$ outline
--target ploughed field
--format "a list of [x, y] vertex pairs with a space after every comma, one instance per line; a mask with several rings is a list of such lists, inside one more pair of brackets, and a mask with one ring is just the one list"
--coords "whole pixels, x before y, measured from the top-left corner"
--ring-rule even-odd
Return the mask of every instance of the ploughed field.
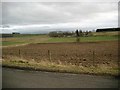
[[10, 47], [2, 48], [2, 58], [6, 60], [10, 59], [12, 57], [18, 57], [26, 60], [30, 60], [34, 61], [39, 62], [44, 60], [45, 61], [47, 60], [51, 62], [66, 64], [80, 65], [88, 67], [92, 65], [98, 65], [103, 64], [113, 66], [118, 64], [118, 41], [108, 41], [104, 42], [92, 42], [72, 43], [47, 43], [29, 44], [24, 46]]

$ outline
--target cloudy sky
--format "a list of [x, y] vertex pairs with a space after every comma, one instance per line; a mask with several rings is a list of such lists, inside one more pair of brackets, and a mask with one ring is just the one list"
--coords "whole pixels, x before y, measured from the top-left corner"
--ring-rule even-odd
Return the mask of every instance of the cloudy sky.
[[87, 30], [91, 30], [99, 28], [118, 27], [118, 3], [116, 2], [30, 2], [32, 3], [28, 2], [2, 2], [2, 6], [1, 4], [0, 7], [2, 7], [2, 25], [0, 25], [4, 27], [0, 27], [2, 29], [3, 33], [20, 32], [21, 33], [42, 33], [50, 31], [61, 30], [69, 31], [73, 31], [77, 29]]

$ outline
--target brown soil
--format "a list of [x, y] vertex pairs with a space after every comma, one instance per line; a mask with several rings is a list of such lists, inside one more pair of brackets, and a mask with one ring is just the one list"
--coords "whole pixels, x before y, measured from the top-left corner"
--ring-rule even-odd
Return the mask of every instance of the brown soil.
[[67, 63], [77, 65], [87, 66], [94, 65], [104, 64], [111, 65], [117, 65], [118, 63], [118, 41], [105, 41], [107, 42], [103, 42], [89, 43], [88, 42], [82, 43], [51, 43], [47, 44], [43, 43], [39, 44], [31, 44], [23, 46], [13, 47], [9, 47], [3, 48], [2, 52], [3, 52], [2, 58], [5, 59], [9, 59], [9, 57], [17, 56], [18, 57], [29, 60], [34, 60], [38, 62], [42, 60], [48, 60], [53, 62], [67, 64]]

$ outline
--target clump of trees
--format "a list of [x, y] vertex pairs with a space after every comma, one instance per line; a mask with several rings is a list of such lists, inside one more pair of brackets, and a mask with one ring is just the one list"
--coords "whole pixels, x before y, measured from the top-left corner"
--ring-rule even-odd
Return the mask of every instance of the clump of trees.
[[54, 32], [50, 32], [49, 35], [51, 37], [70, 37], [74, 35], [74, 33], [73, 32], [69, 32], [57, 31], [52, 31]]
[[58, 36], [57, 32], [53, 31], [55, 32], [50, 32], [49, 35], [51, 37], [58, 37]]
[[93, 35], [91, 31], [85, 31], [87, 32], [83, 32], [83, 36], [87, 36], [85, 37], [92, 36]]
[[75, 31], [76, 37], [76, 42], [80, 42], [80, 37], [82, 37], [91, 36], [92, 34], [92, 32], [91, 31], [87, 32], [89, 31], [83, 32], [81, 31], [83, 30], [77, 30]]
[[81, 30], [76, 30], [76, 36], [80, 37], [84, 37], [91, 36], [93, 35], [91, 31], [84, 31], [84, 32]]
[[84, 31], [84, 32], [81, 30], [77, 30], [74, 32], [69, 32], [65, 31], [67, 32], [63, 31], [54, 31], [49, 33], [49, 36], [52, 37], [75, 37], [75, 36], [79, 37], [83, 37], [92, 36], [92, 32], [90, 31]]

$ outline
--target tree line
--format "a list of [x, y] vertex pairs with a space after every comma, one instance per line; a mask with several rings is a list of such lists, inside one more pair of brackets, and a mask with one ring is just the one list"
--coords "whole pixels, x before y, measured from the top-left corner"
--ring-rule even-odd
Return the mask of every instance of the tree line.
[[49, 32], [48, 36], [49, 35], [51, 37], [74, 37], [78, 36], [79, 37], [83, 37], [92, 36], [92, 32], [90, 31], [84, 31], [84, 32], [81, 30], [76, 30], [75, 32], [63, 31], [55, 31]]

